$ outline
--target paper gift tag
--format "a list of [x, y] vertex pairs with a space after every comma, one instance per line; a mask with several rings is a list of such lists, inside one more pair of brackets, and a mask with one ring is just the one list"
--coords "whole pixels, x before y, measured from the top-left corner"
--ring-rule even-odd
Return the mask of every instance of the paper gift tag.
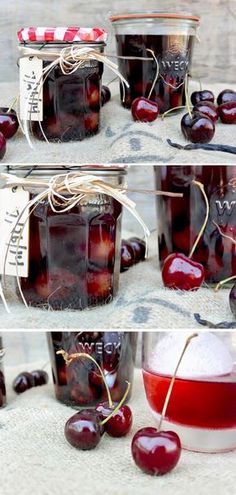
[[43, 118], [42, 81], [43, 61], [37, 57], [24, 57], [20, 58], [20, 117], [22, 120], [37, 121], [42, 121]]
[[[17, 276], [17, 267], [19, 277], [28, 277], [29, 230], [29, 219], [26, 223], [23, 230], [22, 230], [24, 223], [28, 217], [29, 213], [29, 207], [26, 207], [29, 201], [29, 192], [25, 191], [21, 187], [13, 188], [0, 189], [0, 258], [0, 273], [4, 274], [4, 262], [5, 264], [5, 275]], [[21, 218], [19, 219], [20, 214], [25, 207], [26, 208]], [[7, 257], [6, 256], [8, 245], [9, 247]]]

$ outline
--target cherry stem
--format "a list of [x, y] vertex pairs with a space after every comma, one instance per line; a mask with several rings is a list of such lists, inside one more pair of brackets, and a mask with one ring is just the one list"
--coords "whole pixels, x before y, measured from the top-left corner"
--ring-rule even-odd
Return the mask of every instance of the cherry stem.
[[100, 425], [103, 425], [108, 422], [113, 415], [119, 410], [125, 401], [127, 397], [130, 390], [130, 386], [131, 386], [130, 382], [126, 381], [127, 385], [127, 387], [124, 395], [119, 404], [113, 409], [112, 413], [108, 416], [101, 422], [100, 421]]
[[217, 228], [222, 237], [228, 239], [234, 244], [236, 244], [236, 240], [233, 238], [223, 233], [219, 225], [214, 221], [213, 222], [213, 223]]
[[219, 292], [218, 291], [224, 284], [233, 280], [236, 279], [236, 275], [229, 277], [219, 282], [214, 289], [215, 292]]
[[106, 82], [106, 86], [110, 87], [108, 86], [110, 85], [118, 79], [119, 79], [117, 75], [116, 77], [115, 77], [110, 81], [107, 83]]
[[188, 111], [190, 117], [192, 118], [192, 115], [190, 107], [191, 105], [190, 106], [190, 101], [188, 91], [188, 74], [186, 74], [185, 81], [185, 95], [187, 111]]
[[71, 362], [72, 362], [78, 358], [83, 357], [89, 359], [97, 366], [99, 370], [105, 386], [107, 394], [109, 406], [111, 408], [113, 407], [113, 403], [110, 392], [109, 388], [106, 381], [105, 376], [101, 368], [97, 362], [93, 357], [86, 353], [77, 353], [69, 354], [65, 351], [62, 349], [56, 352], [56, 354], [58, 354], [62, 355], [67, 365], [71, 364]]
[[176, 377], [179, 367], [182, 361], [184, 355], [190, 343], [193, 338], [198, 337], [198, 333], [195, 333], [188, 337], [186, 341], [180, 357], [177, 364], [173, 375], [168, 389], [163, 407], [160, 420], [159, 422], [158, 431], [162, 430], [161, 429], [162, 423], [166, 414], [167, 409], [171, 395], [173, 387]]
[[10, 105], [6, 113], [10, 113], [12, 109], [18, 98], [19, 97], [15, 97], [11, 104]]
[[162, 114], [161, 118], [162, 120], [166, 117], [165, 116], [176, 110], [183, 109], [187, 108], [186, 107], [186, 105], [181, 105], [183, 106], [174, 107], [168, 110]]
[[149, 49], [146, 49], [146, 51], [151, 53], [153, 57], [156, 64], [156, 72], [154, 80], [152, 84], [152, 86], [148, 95], [148, 98], [149, 100], [153, 91], [159, 76], [159, 64], [157, 59], [153, 50]]
[[199, 83], [200, 91], [202, 91], [202, 83], [200, 79], [199, 78]]
[[204, 189], [204, 185], [201, 182], [194, 180], [191, 182], [198, 187], [200, 189], [205, 201], [206, 209], [206, 213], [204, 221], [202, 226], [197, 237], [191, 250], [189, 254], [189, 258], [192, 258], [193, 255], [195, 250], [204, 231], [208, 221], [209, 217], [209, 210], [210, 212], [209, 202], [206, 194]]

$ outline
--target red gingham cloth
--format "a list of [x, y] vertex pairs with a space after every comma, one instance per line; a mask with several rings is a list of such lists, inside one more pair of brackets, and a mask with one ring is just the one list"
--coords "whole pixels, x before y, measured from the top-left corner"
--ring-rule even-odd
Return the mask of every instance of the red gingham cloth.
[[107, 33], [104, 29], [93, 27], [95, 28], [68, 27], [25, 27], [27, 28], [22, 28], [18, 31], [17, 35], [20, 42], [56, 42], [60, 41], [71, 42], [106, 42], [107, 38]]

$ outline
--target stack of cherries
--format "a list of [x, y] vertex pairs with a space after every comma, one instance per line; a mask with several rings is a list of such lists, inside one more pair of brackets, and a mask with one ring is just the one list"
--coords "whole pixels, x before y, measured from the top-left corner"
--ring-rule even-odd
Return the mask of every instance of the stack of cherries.
[[[186, 139], [194, 143], [207, 143], [211, 141], [215, 132], [215, 124], [219, 117], [224, 124], [236, 124], [236, 92], [229, 89], [225, 89], [217, 96], [217, 104], [215, 104], [215, 98], [213, 92], [209, 90], [202, 90], [193, 92], [191, 96], [192, 110], [187, 102], [188, 113], [183, 116], [181, 120], [181, 129], [183, 134]], [[147, 122], [152, 122], [159, 116], [159, 108], [157, 103], [144, 97], [138, 97], [133, 101], [131, 110], [134, 121]], [[175, 109], [171, 109], [165, 113], [168, 113]]]
[[18, 374], [16, 378], [14, 380], [12, 386], [13, 386], [13, 390], [18, 394], [20, 394], [33, 387], [35, 387], [47, 384], [48, 380], [48, 375], [46, 371], [42, 370], [33, 370], [35, 371], [29, 372], [25, 371]]
[[14, 136], [18, 129], [19, 125], [16, 113], [12, 108], [5, 107], [1, 107], [0, 110], [0, 160], [3, 158], [6, 152], [6, 141]]

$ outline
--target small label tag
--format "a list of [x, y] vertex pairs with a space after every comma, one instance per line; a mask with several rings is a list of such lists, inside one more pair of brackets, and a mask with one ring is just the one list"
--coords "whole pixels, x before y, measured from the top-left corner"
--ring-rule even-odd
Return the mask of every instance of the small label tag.
[[[25, 225], [23, 231], [21, 231], [26, 220], [29, 214], [29, 206], [25, 209], [24, 213], [19, 220], [19, 216], [29, 201], [29, 193], [20, 187], [14, 190], [10, 189], [0, 189], [0, 230], [1, 234], [0, 241], [0, 273], [4, 274], [4, 264], [8, 246], [9, 246], [5, 267], [5, 275], [16, 276], [18, 266], [18, 273], [19, 277], [28, 277], [29, 225], [29, 218]], [[20, 223], [17, 223], [18, 218]]]
[[43, 119], [42, 81], [43, 65], [43, 61], [37, 57], [26, 57], [20, 58], [20, 116], [22, 120], [37, 121], [42, 121]]

